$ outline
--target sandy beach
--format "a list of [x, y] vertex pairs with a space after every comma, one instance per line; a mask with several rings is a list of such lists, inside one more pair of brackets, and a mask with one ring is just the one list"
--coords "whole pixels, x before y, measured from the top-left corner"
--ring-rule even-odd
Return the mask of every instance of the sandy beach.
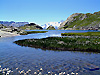
[[0, 29], [0, 37], [9, 37], [14, 36], [18, 36], [19, 34], [7, 32], [5, 31], [1, 31]]

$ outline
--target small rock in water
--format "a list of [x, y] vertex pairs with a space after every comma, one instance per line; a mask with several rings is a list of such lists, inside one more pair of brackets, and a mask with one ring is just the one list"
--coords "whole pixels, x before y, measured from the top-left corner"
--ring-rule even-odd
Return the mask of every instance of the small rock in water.
[[21, 71], [20, 74], [24, 73], [24, 71]]
[[36, 74], [38, 73], [34, 72], [35, 75], [38, 75]]
[[6, 72], [3, 71], [2, 73], [4, 74]]
[[9, 69], [10, 68], [5, 69], [8, 71]]
[[32, 70], [29, 69], [28, 71], [30, 72]]
[[26, 73], [23, 74], [26, 75]]
[[12, 71], [10, 70], [6, 72], [10, 73]]
[[78, 75], [78, 73], [75, 74]]
[[39, 72], [39, 70], [36, 71]]
[[50, 74], [50, 72], [47, 73]]
[[28, 73], [29, 73], [29, 71], [25, 72]]
[[15, 69], [18, 70], [18, 68]]
[[64, 75], [67, 73], [63, 72]]
[[9, 75], [8, 71], [6, 74], [7, 75]]
[[74, 75], [76, 73], [73, 72], [70, 74]]
[[40, 68], [41, 71], [44, 69]]
[[39, 71], [39, 75], [42, 75], [41, 71], [40, 73]]

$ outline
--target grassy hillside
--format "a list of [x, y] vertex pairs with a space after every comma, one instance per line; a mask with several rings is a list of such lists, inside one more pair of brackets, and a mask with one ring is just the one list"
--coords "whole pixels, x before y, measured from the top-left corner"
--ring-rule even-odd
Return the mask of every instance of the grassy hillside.
[[42, 27], [34, 23], [29, 23], [31, 24], [27, 24], [23, 26], [19, 27], [20, 29], [25, 30], [34, 30], [38, 29], [36, 30], [44, 29]]
[[65, 26], [60, 29], [64, 29], [70, 28], [75, 29], [87, 29], [91, 28], [91, 30], [97, 28], [99, 28], [100, 24], [100, 11], [98, 12], [96, 12], [92, 14], [91, 13], [83, 14], [79, 14], [79, 15], [72, 18], [70, 18], [74, 20], [67, 22], [69, 23], [65, 22], [67, 23], [64, 25]]

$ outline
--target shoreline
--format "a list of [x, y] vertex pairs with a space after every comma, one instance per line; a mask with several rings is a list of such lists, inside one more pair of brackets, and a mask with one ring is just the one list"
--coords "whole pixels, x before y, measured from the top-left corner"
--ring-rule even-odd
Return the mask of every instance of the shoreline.
[[0, 30], [0, 38], [3, 37], [10, 37], [15, 36], [19, 36], [19, 34], [8, 32]]

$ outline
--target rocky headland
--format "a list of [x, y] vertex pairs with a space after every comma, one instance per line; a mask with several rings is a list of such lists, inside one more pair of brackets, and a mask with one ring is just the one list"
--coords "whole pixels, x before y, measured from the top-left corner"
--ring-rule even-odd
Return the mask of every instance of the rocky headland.
[[24, 30], [40, 30], [44, 29], [40, 26], [34, 23], [29, 23], [31, 24], [27, 24], [23, 26], [18, 27], [19, 29]]

